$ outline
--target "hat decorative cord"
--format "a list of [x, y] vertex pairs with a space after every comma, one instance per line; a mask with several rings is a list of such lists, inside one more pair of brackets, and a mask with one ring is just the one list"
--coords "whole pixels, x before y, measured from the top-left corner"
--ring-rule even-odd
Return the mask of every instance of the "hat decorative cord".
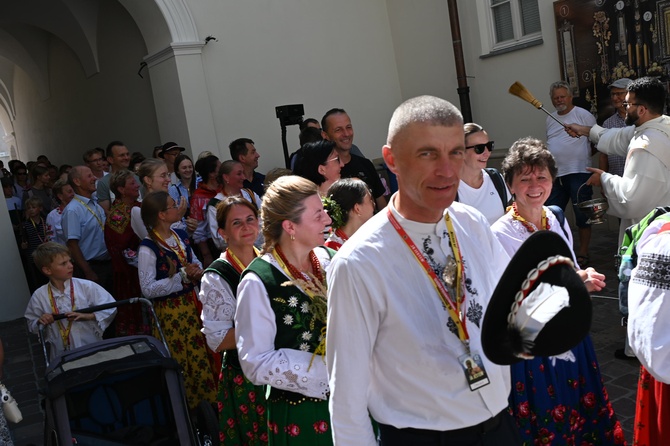
[[[508, 327], [519, 331], [525, 327], [514, 327], [514, 320], [524, 300], [528, 295], [531, 289], [543, 273], [547, 271], [551, 267], [562, 264], [564, 264], [574, 268], [574, 263], [570, 258], [558, 255], [547, 258], [539, 263], [537, 267], [529, 271], [526, 278], [522, 284], [521, 289], [516, 294], [508, 318]], [[517, 356], [526, 359], [531, 359], [534, 357], [526, 353], [518, 353]], [[524, 346], [528, 350], [533, 347], [532, 341], [524, 341]]]

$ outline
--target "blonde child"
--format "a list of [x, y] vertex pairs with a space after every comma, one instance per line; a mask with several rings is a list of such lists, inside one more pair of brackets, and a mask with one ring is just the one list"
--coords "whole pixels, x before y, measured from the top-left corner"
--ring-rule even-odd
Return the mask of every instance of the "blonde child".
[[[116, 308], [90, 313], [81, 313], [76, 310], [107, 303], [114, 302], [113, 297], [103, 288], [94, 282], [72, 277], [73, 267], [69, 250], [64, 246], [54, 242], [47, 242], [37, 247], [32, 255], [35, 265], [48, 279], [48, 283], [42, 286], [34, 292], [29, 302], [24, 315], [27, 320], [29, 330], [34, 333], [38, 333], [38, 323], [45, 326], [44, 337], [50, 348], [51, 361], [65, 351], [102, 340], [103, 333], [112, 321], [116, 313]], [[66, 318], [55, 321], [54, 314], [65, 314]]]

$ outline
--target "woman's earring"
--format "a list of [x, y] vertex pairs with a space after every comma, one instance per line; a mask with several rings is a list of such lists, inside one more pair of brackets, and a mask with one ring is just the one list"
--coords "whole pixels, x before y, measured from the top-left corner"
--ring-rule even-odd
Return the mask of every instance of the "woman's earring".
[[293, 241], [295, 240], [295, 235], [293, 234], [290, 235], [290, 240]]

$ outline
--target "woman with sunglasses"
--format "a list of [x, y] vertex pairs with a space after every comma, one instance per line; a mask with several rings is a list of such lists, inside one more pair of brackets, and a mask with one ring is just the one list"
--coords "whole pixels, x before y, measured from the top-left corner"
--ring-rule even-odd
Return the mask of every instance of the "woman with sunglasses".
[[511, 200], [511, 195], [500, 172], [496, 169], [486, 167], [494, 147], [494, 142], [490, 140], [486, 131], [479, 125], [475, 123], [465, 123], [464, 128], [466, 149], [460, 175], [460, 182], [457, 200], [478, 209], [486, 218], [491, 225], [506, 212], [507, 206]]
[[319, 195], [325, 196], [330, 186], [335, 182], [340, 179], [340, 172], [343, 165], [339, 158], [333, 142], [326, 140], [322, 140], [314, 142], [307, 143], [302, 146], [300, 155], [297, 157], [294, 170], [294, 174], [307, 179], [315, 183], [319, 188]]
[[[143, 296], [151, 299], [165, 335], [171, 354], [183, 369], [184, 384], [188, 406], [193, 410], [201, 400], [212, 402], [216, 399], [216, 386], [204, 335], [199, 331], [202, 327], [197, 306], [196, 286], [203, 274], [202, 264], [193, 253], [186, 231], [172, 229], [171, 225], [180, 220], [180, 207], [164, 190], [149, 192], [144, 198], [141, 208], [141, 217], [148, 234], [141, 242], [138, 253], [138, 268], [140, 285]], [[158, 160], [164, 166], [164, 161]]]

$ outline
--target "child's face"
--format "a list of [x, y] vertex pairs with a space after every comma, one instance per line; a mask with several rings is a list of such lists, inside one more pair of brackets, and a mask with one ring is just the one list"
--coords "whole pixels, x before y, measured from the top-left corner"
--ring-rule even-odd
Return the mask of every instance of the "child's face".
[[53, 279], [62, 280], [67, 280], [72, 278], [73, 272], [73, 265], [70, 256], [61, 254], [56, 256], [48, 267], [43, 267], [43, 273]]
[[41, 208], [36, 206], [31, 206], [26, 209], [26, 214], [28, 218], [35, 218], [40, 215]]
[[13, 190], [12, 186], [6, 186], [8, 187], [3, 187], [3, 190], [5, 198], [11, 198], [13, 194]]

